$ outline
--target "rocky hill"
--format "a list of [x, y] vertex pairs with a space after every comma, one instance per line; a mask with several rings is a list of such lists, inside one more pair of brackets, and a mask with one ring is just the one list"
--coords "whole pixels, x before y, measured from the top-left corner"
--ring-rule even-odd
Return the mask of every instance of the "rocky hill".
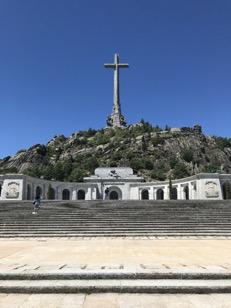
[[219, 137], [204, 136], [199, 125], [192, 128], [170, 129], [167, 126], [165, 130], [153, 126], [143, 120], [135, 125], [131, 125], [124, 129], [104, 129], [96, 131], [92, 129], [77, 132], [68, 137], [62, 135], [56, 136], [45, 145], [37, 144], [26, 150], [21, 150], [13, 157], [8, 156], [0, 160], [0, 173], [8, 173], [16, 172], [49, 179], [72, 181], [82, 181], [84, 176], [92, 174], [95, 168], [99, 166], [131, 166], [137, 174], [144, 176], [146, 180], [164, 180], [171, 174], [172, 178], [180, 178], [202, 172], [214, 172], [231, 173], [231, 139]]

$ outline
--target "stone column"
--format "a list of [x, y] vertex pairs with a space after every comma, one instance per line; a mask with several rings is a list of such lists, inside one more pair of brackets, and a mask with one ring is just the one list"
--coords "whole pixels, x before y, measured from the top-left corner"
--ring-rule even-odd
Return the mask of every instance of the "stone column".
[[169, 200], [170, 199], [169, 196], [169, 190], [168, 185], [166, 185], [163, 190], [164, 192], [164, 200]]
[[73, 188], [72, 195], [72, 200], [77, 200], [77, 190], [74, 190]]

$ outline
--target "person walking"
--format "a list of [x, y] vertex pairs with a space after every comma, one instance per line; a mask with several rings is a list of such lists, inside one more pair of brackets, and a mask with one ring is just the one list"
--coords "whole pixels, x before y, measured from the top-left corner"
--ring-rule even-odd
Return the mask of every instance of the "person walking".
[[38, 214], [39, 209], [41, 204], [41, 199], [40, 194], [37, 194], [34, 201], [33, 200], [34, 209], [32, 213], [33, 214]]
[[105, 190], [105, 200], [109, 199], [109, 189], [108, 186]]

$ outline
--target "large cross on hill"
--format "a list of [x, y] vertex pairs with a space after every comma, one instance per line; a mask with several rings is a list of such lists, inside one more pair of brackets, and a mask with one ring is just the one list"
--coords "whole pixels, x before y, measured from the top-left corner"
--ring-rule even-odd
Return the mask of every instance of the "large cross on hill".
[[126, 63], [120, 63], [119, 60], [119, 55], [115, 53], [114, 58], [114, 63], [108, 64], [104, 64], [105, 68], [113, 68], [114, 70], [114, 95], [113, 106], [113, 110], [112, 114], [108, 118], [107, 125], [113, 127], [122, 127], [126, 126], [126, 123], [124, 118], [122, 114], [121, 115], [120, 97], [120, 93], [119, 74], [119, 69], [122, 68], [127, 68], [130, 66]]

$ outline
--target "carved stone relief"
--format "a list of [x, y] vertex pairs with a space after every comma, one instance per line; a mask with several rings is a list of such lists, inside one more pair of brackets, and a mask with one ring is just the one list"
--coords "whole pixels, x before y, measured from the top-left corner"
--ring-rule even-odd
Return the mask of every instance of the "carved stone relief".
[[6, 198], [9, 199], [17, 199], [19, 196], [19, 183], [15, 182], [11, 181], [13, 182], [8, 183], [7, 187]]
[[205, 184], [205, 196], [208, 198], [218, 198], [219, 196], [219, 192], [217, 183], [212, 181], [207, 181]]

